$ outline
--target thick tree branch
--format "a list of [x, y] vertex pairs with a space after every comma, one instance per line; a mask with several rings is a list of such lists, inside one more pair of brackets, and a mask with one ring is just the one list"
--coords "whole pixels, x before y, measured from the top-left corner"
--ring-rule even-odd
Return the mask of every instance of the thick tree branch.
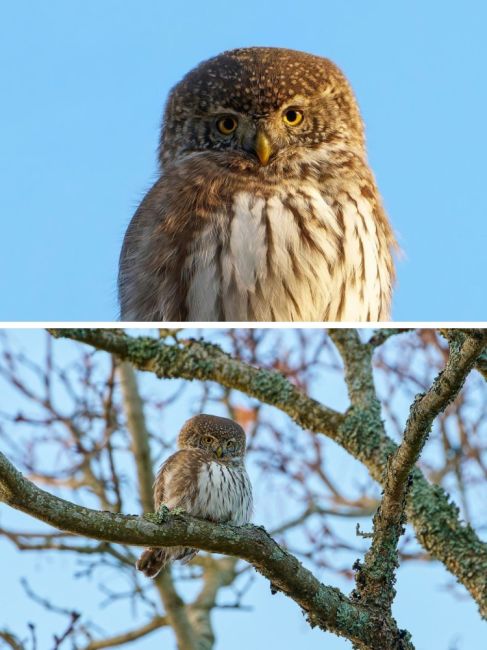
[[[398, 448], [386, 434], [379, 413], [354, 405], [343, 415], [304, 395], [279, 373], [255, 368], [226, 354], [217, 346], [194, 340], [182, 341], [171, 345], [148, 337], [131, 337], [120, 331], [93, 329], [63, 329], [51, 331], [55, 336], [70, 338], [116, 354], [123, 360], [128, 360], [137, 368], [154, 372], [158, 377], [213, 380], [229, 388], [234, 388], [282, 410], [301, 426], [313, 432], [327, 435], [366, 465], [375, 481], [383, 482], [387, 458]], [[408, 502], [408, 516], [415, 528], [418, 540], [431, 555], [441, 561], [465, 586], [479, 605], [481, 614], [487, 617], [487, 545], [481, 542], [472, 528], [460, 522], [458, 509], [439, 486], [431, 486], [418, 468], [413, 469], [413, 484]]]
[[[406, 498], [413, 468], [417, 461], [426, 441], [434, 419], [458, 394], [468, 374], [474, 365], [487, 340], [487, 332], [465, 337], [456, 342], [452, 339], [449, 357], [444, 370], [440, 372], [427, 392], [417, 396], [411, 407], [402, 443], [389, 460], [385, 474], [383, 498], [374, 519], [374, 532], [371, 547], [366, 555], [364, 564], [357, 572], [357, 586], [356, 597], [362, 602], [380, 607], [384, 611], [390, 611], [394, 595], [395, 570], [398, 564], [397, 545], [405, 523]], [[372, 372], [363, 371], [368, 377]]]
[[[444, 328], [439, 330], [442, 335], [449, 341], [450, 341], [452, 337], [457, 339], [457, 341], [459, 337], [464, 337], [468, 335], [472, 330], [458, 329], [452, 329]], [[476, 370], [482, 375], [485, 380], [487, 380], [487, 349], [483, 349], [485, 350], [478, 356], [475, 366]]]
[[[371, 369], [373, 349], [371, 345], [362, 345], [357, 331], [353, 329], [330, 329], [329, 334], [339, 351], [344, 362], [345, 380], [347, 384], [350, 400], [353, 406], [360, 408], [374, 409], [380, 411], [380, 405], [377, 398]], [[370, 368], [370, 372], [363, 371]]]
[[487, 352], [484, 351], [479, 357], [476, 366], [476, 368], [484, 378], [485, 379], [487, 380]]
[[350, 639], [358, 648], [367, 649], [380, 647], [386, 650], [414, 648], [392, 622], [354, 603], [335, 588], [323, 585], [293, 556], [280, 547], [263, 529], [255, 526], [235, 527], [228, 525], [216, 525], [209, 522], [180, 515], [168, 515], [166, 521], [157, 515], [141, 517], [122, 515], [118, 513], [100, 512], [71, 503], [44, 491], [23, 477], [4, 455], [0, 453], [0, 499], [12, 507], [22, 511], [59, 529], [99, 540], [139, 546], [160, 546], [185, 545], [219, 553], [223, 553], [247, 560], [277, 588], [289, 596], [306, 612], [310, 623]]
[[157, 377], [208, 380], [216, 381], [224, 386], [236, 389], [269, 403], [286, 412], [297, 421], [305, 419], [304, 427], [332, 434], [344, 421], [344, 416], [308, 397], [296, 388], [281, 374], [275, 371], [257, 368], [227, 355], [217, 345], [190, 339], [171, 344], [149, 337], [131, 337], [118, 330], [94, 329], [51, 329], [50, 332], [56, 337], [70, 338], [116, 354], [120, 359], [130, 361], [136, 369], [154, 372]]

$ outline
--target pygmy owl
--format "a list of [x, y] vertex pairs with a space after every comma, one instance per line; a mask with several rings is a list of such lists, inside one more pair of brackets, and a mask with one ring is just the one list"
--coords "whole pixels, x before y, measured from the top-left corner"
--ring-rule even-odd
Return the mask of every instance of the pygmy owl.
[[396, 244], [366, 157], [363, 126], [356, 100], [344, 75], [330, 60], [309, 54], [285, 49], [256, 47], [228, 51], [197, 66], [171, 91], [164, 117], [159, 154], [161, 175], [140, 205], [127, 230], [120, 259], [119, 290], [122, 320], [177, 321], [366, 321], [388, 320], [394, 272], [390, 249]]
[[[178, 436], [178, 450], [165, 461], [158, 472], [154, 485], [154, 500], [156, 511], [163, 504], [170, 509], [181, 508], [190, 515], [215, 522], [227, 522], [237, 525], [243, 525], [249, 522], [252, 514], [252, 489], [244, 464], [244, 458], [246, 445], [245, 434], [241, 426], [229, 419], [212, 415], [200, 414], [190, 419], [185, 423]], [[155, 577], [168, 562], [175, 560], [189, 561], [197, 553], [196, 549], [182, 547], [146, 548], [135, 566], [148, 577]]]

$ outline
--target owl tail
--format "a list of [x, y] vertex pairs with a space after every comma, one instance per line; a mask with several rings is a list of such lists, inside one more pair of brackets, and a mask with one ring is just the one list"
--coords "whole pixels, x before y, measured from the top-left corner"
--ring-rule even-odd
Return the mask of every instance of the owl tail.
[[185, 564], [188, 562], [197, 554], [198, 550], [196, 549], [184, 547], [158, 548], [151, 547], [144, 550], [140, 557], [136, 563], [136, 568], [150, 578], [155, 578], [159, 573], [170, 561], [181, 560]]
[[136, 563], [136, 568], [150, 578], [155, 578], [164, 567], [169, 559], [167, 555], [167, 549], [163, 548], [149, 548], [145, 549]]

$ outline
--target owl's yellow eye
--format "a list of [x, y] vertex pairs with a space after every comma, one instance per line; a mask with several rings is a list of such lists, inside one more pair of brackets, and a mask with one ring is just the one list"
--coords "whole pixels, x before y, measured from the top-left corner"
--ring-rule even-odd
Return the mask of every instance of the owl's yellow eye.
[[283, 117], [283, 122], [289, 126], [295, 126], [299, 125], [302, 121], [304, 117], [303, 112], [299, 110], [295, 109], [289, 109], [284, 112]]
[[238, 123], [235, 117], [230, 116], [226, 116], [221, 118], [217, 122], [217, 127], [220, 132], [224, 135], [228, 135], [232, 133], [236, 130]]
[[211, 444], [213, 442], [213, 438], [210, 436], [205, 436], [203, 439], [204, 443], [207, 444]]

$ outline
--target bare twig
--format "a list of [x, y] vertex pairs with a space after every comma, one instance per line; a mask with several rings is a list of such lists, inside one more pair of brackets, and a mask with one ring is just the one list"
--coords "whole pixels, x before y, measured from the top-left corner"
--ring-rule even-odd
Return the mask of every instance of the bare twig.
[[99, 640], [93, 640], [88, 645], [84, 646], [83, 650], [101, 650], [105, 648], [120, 646], [143, 637], [159, 629], [168, 625], [168, 621], [166, 617], [162, 616], [156, 616], [147, 623], [139, 627], [129, 631]]

